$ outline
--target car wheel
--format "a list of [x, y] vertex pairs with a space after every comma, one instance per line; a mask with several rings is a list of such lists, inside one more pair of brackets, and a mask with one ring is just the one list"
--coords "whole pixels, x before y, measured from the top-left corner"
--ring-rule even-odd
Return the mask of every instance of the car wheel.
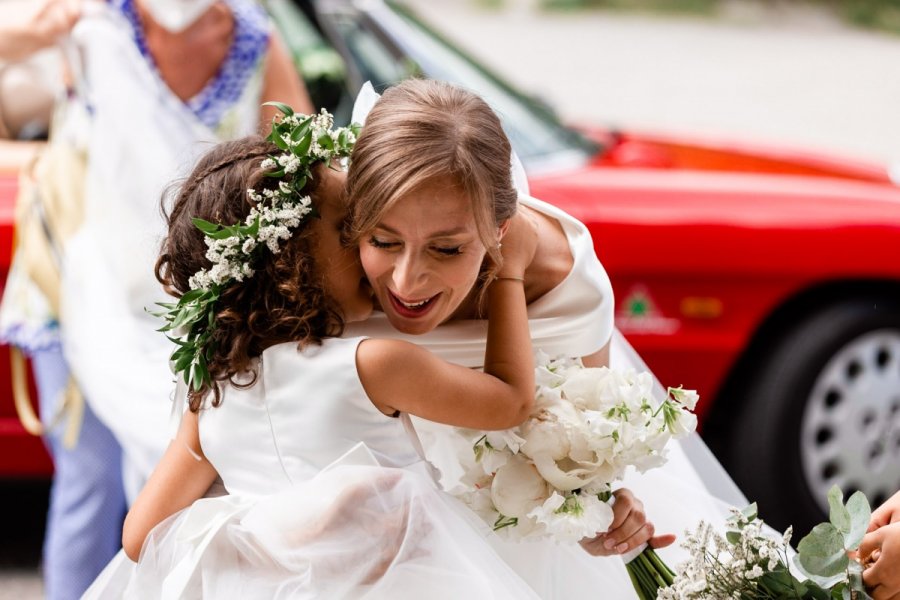
[[900, 488], [900, 303], [880, 298], [839, 302], [807, 318], [785, 333], [744, 387], [737, 417], [730, 423], [728, 439], [731, 472], [750, 500], [758, 500], [761, 516], [772, 525], [782, 529], [792, 523], [799, 535], [827, 517], [827, 491], [836, 483], [848, 494], [856, 490], [863, 491], [874, 508]]

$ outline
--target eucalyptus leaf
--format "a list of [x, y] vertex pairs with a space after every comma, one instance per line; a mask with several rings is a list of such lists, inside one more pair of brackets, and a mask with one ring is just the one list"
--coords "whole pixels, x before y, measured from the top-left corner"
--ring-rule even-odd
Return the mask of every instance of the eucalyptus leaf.
[[799, 563], [808, 575], [828, 578], [845, 571], [849, 560], [845, 552], [843, 536], [837, 528], [830, 523], [820, 523], [808, 535], [803, 538], [798, 546]]
[[856, 550], [861, 542], [867, 530], [871, 517], [871, 509], [867, 499], [862, 492], [856, 491], [848, 500], [846, 507], [849, 514], [850, 524], [849, 531], [845, 533], [845, 548], [848, 550]]
[[843, 492], [839, 486], [833, 485], [830, 489], [827, 495], [828, 502], [830, 507], [829, 520], [834, 527], [843, 534], [847, 534], [850, 530], [850, 515], [843, 502]]
[[741, 510], [741, 514], [749, 521], [755, 520], [758, 516], [758, 507], [756, 502], [753, 502]]

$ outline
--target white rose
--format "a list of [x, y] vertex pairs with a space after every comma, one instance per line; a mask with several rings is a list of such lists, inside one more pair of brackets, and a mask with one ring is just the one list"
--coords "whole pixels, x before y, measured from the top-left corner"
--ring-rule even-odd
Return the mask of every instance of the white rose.
[[547, 484], [532, 464], [520, 455], [515, 455], [503, 466], [495, 474], [491, 488], [491, 498], [497, 510], [506, 517], [524, 518], [534, 508], [544, 502], [549, 495]]

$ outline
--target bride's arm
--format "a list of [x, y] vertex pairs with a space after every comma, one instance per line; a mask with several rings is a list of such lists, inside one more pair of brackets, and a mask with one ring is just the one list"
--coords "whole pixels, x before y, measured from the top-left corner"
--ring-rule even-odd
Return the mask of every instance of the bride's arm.
[[200, 445], [197, 413], [186, 411], [178, 432], [127, 514], [123, 529], [123, 547], [130, 560], [137, 561], [147, 536], [157, 524], [202, 497], [217, 477], [216, 471], [203, 455]]

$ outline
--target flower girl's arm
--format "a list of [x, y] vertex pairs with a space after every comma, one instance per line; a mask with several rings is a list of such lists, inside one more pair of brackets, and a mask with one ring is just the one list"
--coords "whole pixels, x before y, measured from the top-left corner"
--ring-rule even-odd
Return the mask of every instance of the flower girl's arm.
[[503, 265], [500, 273], [487, 289], [489, 322], [483, 373], [446, 362], [416, 345], [396, 340], [366, 340], [360, 344], [357, 353], [357, 365], [361, 381], [369, 397], [381, 411], [389, 415], [399, 410], [436, 422], [479, 429], [505, 429], [519, 424], [529, 416], [534, 398], [534, 366], [524, 291], [524, 270], [533, 257], [537, 242], [536, 231], [528, 221], [514, 219], [503, 239]]
[[123, 547], [129, 558], [136, 561], [147, 536], [154, 527], [169, 516], [190, 505], [196, 500], [202, 497], [216, 479], [217, 473], [210, 463], [204, 458], [200, 446], [197, 414], [187, 410], [184, 415], [178, 434], [171, 443], [129, 511], [125, 520], [123, 531]]

